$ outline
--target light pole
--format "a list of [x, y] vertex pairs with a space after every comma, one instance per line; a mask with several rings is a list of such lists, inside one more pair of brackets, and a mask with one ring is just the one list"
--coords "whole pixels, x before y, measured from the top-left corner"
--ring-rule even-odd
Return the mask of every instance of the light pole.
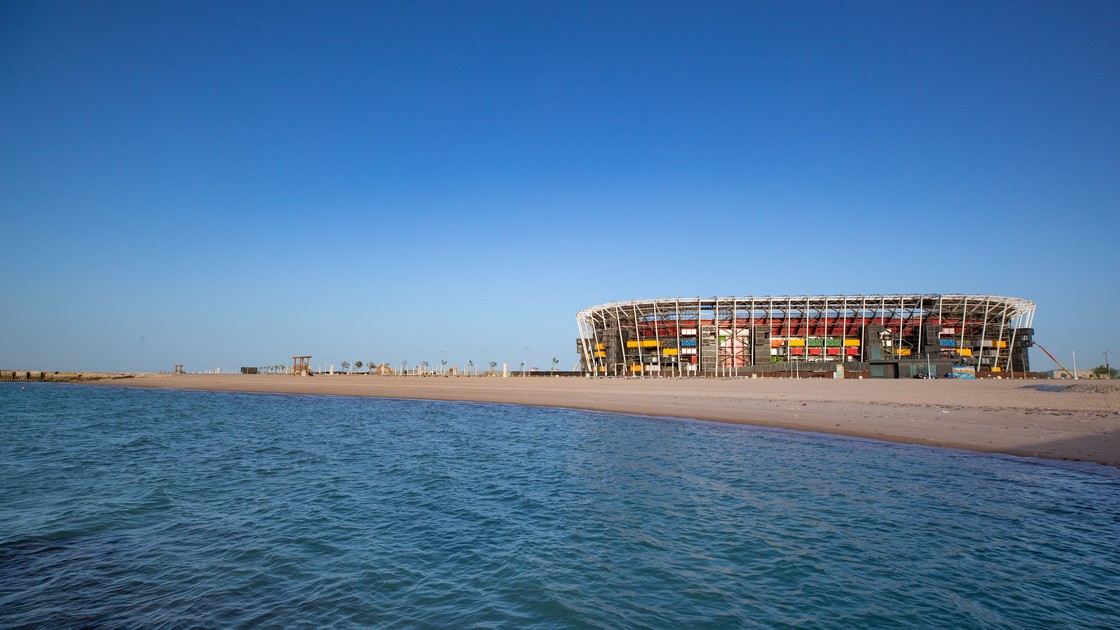
[[1111, 372], [1108, 357], [1111, 351], [1107, 349], [1103, 353], [1105, 358], [1106, 376], [1107, 379], [1111, 380]]

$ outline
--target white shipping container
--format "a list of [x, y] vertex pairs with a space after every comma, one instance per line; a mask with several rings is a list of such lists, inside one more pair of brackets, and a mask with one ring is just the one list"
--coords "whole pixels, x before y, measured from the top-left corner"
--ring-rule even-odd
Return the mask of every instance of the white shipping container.
[[681, 331], [681, 335], [688, 336], [693, 336], [697, 335], [697, 329], [693, 328], [682, 328]]
[[685, 355], [693, 355], [697, 354], [697, 348], [680, 348], [679, 350], [680, 354]]

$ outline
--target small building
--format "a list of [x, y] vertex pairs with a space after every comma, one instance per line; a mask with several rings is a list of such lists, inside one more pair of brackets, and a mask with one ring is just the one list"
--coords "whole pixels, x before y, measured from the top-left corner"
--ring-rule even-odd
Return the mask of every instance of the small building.
[[1054, 379], [1087, 379], [1100, 378], [1098, 375], [1094, 374], [1092, 370], [1071, 370], [1055, 369], [1043, 373], [1049, 378]]

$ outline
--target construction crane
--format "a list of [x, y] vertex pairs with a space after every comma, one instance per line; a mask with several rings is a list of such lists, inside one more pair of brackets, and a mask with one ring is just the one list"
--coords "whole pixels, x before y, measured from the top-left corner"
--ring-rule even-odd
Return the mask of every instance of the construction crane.
[[1048, 357], [1064, 371], [1068, 374], [1073, 378], [1077, 377], [1069, 370], [1040, 344], [1036, 341], [1034, 341], [1033, 344], [1043, 351]]

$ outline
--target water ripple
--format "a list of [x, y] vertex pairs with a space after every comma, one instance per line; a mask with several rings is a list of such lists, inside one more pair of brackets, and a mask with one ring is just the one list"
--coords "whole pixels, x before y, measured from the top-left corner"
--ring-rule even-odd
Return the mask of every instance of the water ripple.
[[0, 385], [0, 626], [541, 627], [931, 627], [1114, 627], [1120, 612], [1120, 474], [1110, 469], [694, 422], [499, 405], [313, 397], [148, 391], [33, 384], [25, 391]]

